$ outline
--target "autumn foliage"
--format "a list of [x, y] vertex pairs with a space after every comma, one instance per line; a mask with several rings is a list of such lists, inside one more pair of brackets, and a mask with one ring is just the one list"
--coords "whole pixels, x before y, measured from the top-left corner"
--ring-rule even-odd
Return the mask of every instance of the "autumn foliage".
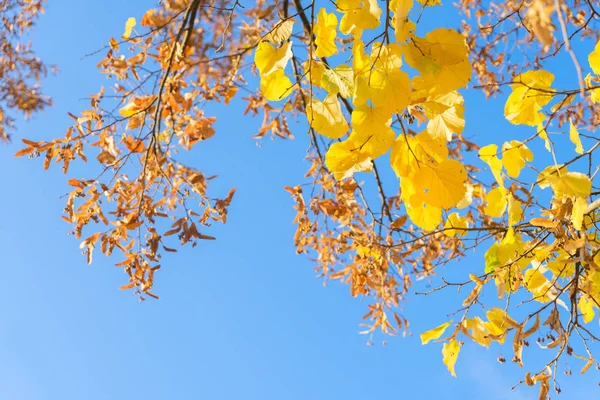
[[10, 141], [11, 130], [15, 129], [14, 123], [15, 119], [14, 113], [21, 113], [27, 117], [34, 113], [42, 110], [51, 104], [50, 98], [44, 96], [38, 85], [39, 81], [46, 76], [48, 67], [37, 57], [24, 37], [34, 24], [36, 20], [43, 11], [43, 1], [0, 0], [0, 16], [2, 24], [0, 31], [0, 141]]
[[[297, 233], [293, 239], [298, 253], [308, 254], [322, 278], [347, 283], [351, 295], [369, 299], [364, 332], [407, 333], [409, 326], [399, 307], [404, 298], [415, 295], [414, 282], [440, 273], [439, 268], [475, 249], [480, 261], [458, 282], [437, 279], [441, 283], [421, 295], [459, 289], [463, 307], [436, 328], [421, 334], [422, 343], [440, 342], [443, 361], [453, 376], [462, 343], [470, 340], [482, 346], [512, 347], [510, 361], [526, 367], [526, 353], [535, 343], [549, 355], [545, 366], [525, 373], [522, 383], [539, 386], [539, 398], [546, 398], [551, 389], [560, 392], [556, 370], [565, 357], [576, 357], [583, 373], [597, 363], [592, 352], [600, 339], [596, 323], [600, 302], [600, 245], [597, 223], [600, 219], [597, 157], [600, 92], [599, 6], [588, 0], [508, 0], [498, 4], [472, 0], [461, 0], [456, 10], [465, 16], [460, 30], [451, 29], [436, 19], [434, 29], [424, 30], [422, 20], [439, 0], [339, 0], [332, 2], [163, 0], [152, 9], [126, 20], [122, 36], [108, 37], [97, 67], [109, 82], [91, 97], [89, 108], [77, 115], [62, 137], [40, 142], [27, 141], [17, 155], [41, 156], [45, 168], [57, 162], [66, 175], [73, 160], [95, 162], [98, 175], [81, 178], [69, 177], [64, 217], [90, 263], [95, 250], [108, 256], [118, 252], [117, 263], [129, 276], [122, 289], [133, 289], [142, 297], [157, 297], [152, 288], [162, 253], [176, 251], [177, 246], [215, 238], [208, 235], [211, 223], [226, 222], [228, 208], [234, 201], [234, 189], [221, 199], [211, 195], [211, 177], [178, 160], [178, 152], [190, 150], [219, 133], [206, 105], [226, 107], [233, 101], [246, 103], [245, 113], [262, 119], [261, 129], [248, 135], [287, 138], [304, 134], [309, 136], [306, 181], [287, 188], [295, 204]], [[40, 2], [0, 1], [0, 14], [17, 28], [2, 34], [0, 76], [9, 76], [0, 88], [0, 124], [4, 106], [30, 113], [50, 104], [30, 84], [45, 74], [45, 67], [17, 42], [41, 8]], [[487, 97], [508, 93], [503, 114], [510, 123], [526, 127], [504, 134], [491, 143], [465, 135], [465, 107], [478, 107], [463, 101], [465, 91], [483, 91]], [[572, 75], [573, 87], [559, 88], [555, 74]], [[547, 66], [561, 56], [568, 67], [553, 71]], [[585, 44], [589, 52], [574, 51], [574, 43]]]

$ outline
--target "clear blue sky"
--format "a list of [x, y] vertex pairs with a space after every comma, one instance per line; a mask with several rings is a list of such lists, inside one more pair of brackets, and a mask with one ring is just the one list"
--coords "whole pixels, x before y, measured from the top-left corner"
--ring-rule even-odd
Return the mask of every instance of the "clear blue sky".
[[[295, 255], [292, 239], [294, 231], [292, 201], [282, 186], [300, 183], [306, 167], [302, 160], [305, 150], [304, 126], [298, 125], [295, 141], [264, 141], [260, 149], [252, 138], [260, 121], [241, 117], [241, 104], [232, 105], [240, 117], [220, 118], [216, 137], [198, 146], [188, 158], [203, 171], [220, 175], [213, 187], [225, 194], [232, 185], [238, 190], [226, 224], [209, 231], [219, 239], [164, 257], [155, 288], [162, 300], [139, 303], [131, 291], [120, 292], [117, 288], [127, 280], [123, 270], [98, 253], [89, 267], [78, 250], [78, 242], [67, 234], [69, 228], [60, 218], [67, 179], [57, 167], [44, 173], [40, 160], [13, 159], [20, 136], [40, 140], [60, 136], [71, 122], [66, 111], [76, 113], [89, 105], [83, 98], [107, 83], [95, 68], [98, 58], [79, 59], [107, 42], [110, 37], [121, 35], [126, 17], [139, 17], [154, 1], [98, 1], [50, 0], [44, 17], [32, 38], [43, 59], [58, 64], [61, 74], [48, 79], [45, 86], [56, 102], [52, 109], [21, 126], [12, 146], [0, 146], [2, 185], [0, 237], [2, 276], [0, 280], [0, 400], [215, 399], [346, 399], [388, 398], [517, 400], [536, 398], [536, 393], [522, 388], [509, 393], [509, 388], [526, 373], [510, 362], [500, 366], [494, 359], [500, 354], [497, 346], [487, 349], [469, 343], [463, 346], [457, 366], [458, 379], [452, 378], [441, 361], [441, 344], [422, 346], [417, 335], [445, 320], [444, 315], [458, 308], [461, 299], [449, 293], [426, 297], [411, 297], [402, 310], [410, 320], [413, 337], [374, 337], [375, 347], [366, 346], [367, 337], [357, 334], [366, 303], [350, 297], [348, 288], [335, 282], [324, 288], [307, 257]], [[498, 102], [481, 110], [480, 94], [466, 94], [467, 134], [481, 143], [498, 142], [512, 127], [502, 118], [502, 106]], [[561, 378], [564, 399], [598, 396], [596, 370], [586, 377]], [[450, 273], [463, 275], [483, 269], [481, 253], [449, 266]], [[449, 3], [443, 18], [429, 19], [434, 25], [457, 23], [456, 11]], [[76, 165], [68, 176], [83, 177], [94, 166]], [[543, 360], [530, 359], [533, 370]], [[511, 359], [511, 350], [505, 349], [505, 358]]]

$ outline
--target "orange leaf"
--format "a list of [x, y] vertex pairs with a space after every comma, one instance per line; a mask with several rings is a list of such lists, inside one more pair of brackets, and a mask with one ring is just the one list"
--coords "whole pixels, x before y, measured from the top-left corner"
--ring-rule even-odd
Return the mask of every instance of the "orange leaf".
[[127, 284], [120, 287], [120, 290], [125, 290], [133, 288], [136, 286], [136, 283], [132, 283], [134, 282]]
[[534, 218], [529, 221], [531, 225], [540, 227], [551, 228], [555, 228], [558, 224], [557, 222], [542, 218]]
[[145, 151], [144, 141], [138, 140], [128, 136], [124, 138], [124, 142], [129, 151], [133, 153], [141, 153]]
[[43, 167], [45, 169], [43, 170], [47, 170], [49, 168], [51, 160], [53, 156], [53, 149], [49, 149], [46, 153], [46, 154]]
[[22, 138], [24, 139], [21, 139], [23, 143], [34, 147], [38, 147], [42, 142], [36, 142], [26, 139]]
[[20, 157], [31, 153], [36, 149], [33, 147], [28, 147], [18, 151], [13, 155], [16, 157]]

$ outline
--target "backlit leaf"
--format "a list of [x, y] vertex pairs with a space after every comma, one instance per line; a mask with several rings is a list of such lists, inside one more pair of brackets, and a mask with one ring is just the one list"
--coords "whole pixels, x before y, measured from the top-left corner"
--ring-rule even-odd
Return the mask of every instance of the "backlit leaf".
[[533, 126], [539, 125], [545, 118], [541, 111], [543, 106], [551, 101], [555, 92], [551, 85], [554, 79], [554, 75], [547, 71], [541, 70], [539, 71], [528, 71], [520, 75], [514, 79], [515, 83], [511, 85], [513, 91], [507, 100], [505, 107], [505, 116], [512, 124], [521, 124]]
[[278, 44], [288, 40], [291, 36], [293, 30], [294, 24], [294, 20], [290, 19], [286, 19], [288, 20], [280, 21], [265, 37], [265, 39], [274, 44]]
[[523, 169], [526, 163], [533, 160], [533, 154], [526, 145], [521, 142], [514, 140], [504, 143], [501, 154], [503, 155], [502, 162], [506, 170], [508, 175], [514, 178], [518, 178], [522, 169]]
[[292, 51], [292, 42], [288, 42], [280, 47], [275, 47], [268, 42], [260, 42], [255, 53], [254, 61], [262, 77], [264, 77], [268, 75], [284, 69], [293, 54]]
[[583, 317], [584, 323], [588, 323], [592, 321], [595, 315], [594, 306], [594, 302], [588, 298], [585, 294], [579, 297], [577, 305], [578, 310], [580, 311]]
[[445, 330], [451, 325], [452, 321], [452, 320], [440, 325], [437, 327], [425, 332], [420, 335], [421, 341], [423, 345], [427, 344], [429, 341], [433, 340], [438, 339], [443, 335]]
[[493, 218], [499, 218], [503, 215], [506, 210], [508, 202], [507, 199], [506, 190], [501, 187], [496, 187], [490, 191], [486, 194], [484, 199], [486, 203], [485, 210], [484, 208], [486, 214]]
[[131, 17], [127, 19], [125, 26], [125, 30], [122, 36], [127, 39], [130, 38], [132, 31], [132, 30], [136, 25], [136, 19], [132, 17]]
[[451, 142], [453, 134], [461, 134], [465, 125], [464, 114], [463, 97], [457, 92], [450, 92], [450, 93], [430, 97], [424, 104], [426, 114], [429, 119], [427, 126], [428, 132], [434, 137], [442, 137]]
[[337, 34], [337, 26], [338, 22], [337, 17], [334, 13], [327, 13], [325, 9], [321, 8], [317, 17], [317, 22], [314, 27], [314, 32], [316, 37], [315, 42], [317, 47], [315, 53], [317, 57], [328, 57], [336, 53], [337, 53], [337, 47], [335, 43], [335, 39]]
[[354, 73], [351, 67], [344, 64], [340, 64], [333, 69], [327, 68], [323, 69], [320, 81], [320, 85], [331, 94], [335, 94], [339, 93], [343, 98], [349, 98], [352, 96], [354, 89]]
[[460, 343], [453, 338], [450, 342], [443, 344], [442, 352], [443, 356], [443, 361], [454, 378], [456, 376], [455, 370], [455, 366], [460, 350]]
[[469, 227], [468, 220], [464, 217], [461, 216], [456, 212], [449, 215], [447, 220], [445, 226], [444, 234], [451, 237], [458, 236], [462, 236], [467, 233], [466, 229]]
[[272, 101], [279, 101], [285, 98], [291, 94], [292, 82], [286, 75], [282, 68], [274, 72], [262, 77], [260, 83], [261, 90], [266, 99]]
[[413, 0], [394, 0], [390, 2], [389, 8], [394, 11], [393, 24], [396, 36], [396, 41], [401, 42], [405, 42], [414, 32], [416, 28], [414, 22], [408, 20], [408, 15], [414, 4]]
[[426, 203], [441, 208], [450, 208], [455, 206], [463, 197], [466, 190], [465, 185], [467, 178], [466, 172], [464, 167], [459, 161], [451, 159], [447, 159], [436, 166], [423, 165], [416, 173], [414, 179], [417, 195], [420, 198]]
[[313, 98], [307, 107], [307, 112], [306, 112], [309, 124], [314, 128], [316, 132], [333, 139], [339, 138], [346, 134], [348, 130], [348, 125], [345, 117], [342, 112], [338, 98], [334, 95], [330, 95], [322, 102]]
[[479, 157], [490, 166], [491, 171], [500, 186], [504, 187], [504, 178], [502, 174], [502, 161], [497, 157], [498, 149], [497, 145], [491, 144], [481, 148], [479, 151]]
[[376, 0], [339, 0], [334, 4], [336, 4], [338, 11], [344, 13], [344, 15], [341, 19], [339, 28], [342, 33], [359, 37], [365, 29], [375, 29], [379, 24], [382, 11]]
[[571, 118], [570, 120], [569, 118], [569, 136], [570, 140], [574, 145], [575, 143], [575, 152], [579, 154], [583, 154], [583, 149], [580, 137], [579, 138], [579, 133], [577, 129], [574, 125]]

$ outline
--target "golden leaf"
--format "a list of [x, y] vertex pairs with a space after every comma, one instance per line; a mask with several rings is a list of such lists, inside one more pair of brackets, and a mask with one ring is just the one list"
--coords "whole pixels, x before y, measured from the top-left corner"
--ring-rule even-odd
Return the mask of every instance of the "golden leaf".
[[437, 339], [441, 337], [446, 329], [451, 325], [452, 321], [452, 320], [440, 325], [437, 327], [425, 332], [420, 335], [421, 341], [423, 345], [427, 344], [429, 341]]
[[127, 39], [129, 39], [131, 35], [133, 27], [137, 26], [136, 25], [136, 19], [132, 17], [131, 17], [127, 19], [125, 26], [125, 30], [122, 36]]
[[457, 360], [460, 350], [460, 344], [454, 338], [449, 342], [443, 344], [442, 352], [443, 356], [443, 361], [454, 378], [456, 377], [455, 368], [455, 364]]

